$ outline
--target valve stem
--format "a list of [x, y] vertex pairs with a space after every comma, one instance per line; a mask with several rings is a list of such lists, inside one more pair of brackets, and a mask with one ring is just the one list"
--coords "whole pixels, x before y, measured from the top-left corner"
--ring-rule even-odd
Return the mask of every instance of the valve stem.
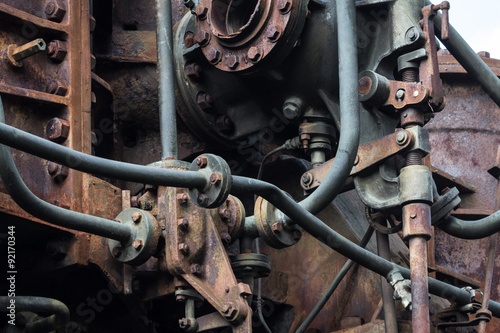
[[39, 38], [21, 46], [18, 46], [12, 43], [8, 48], [7, 57], [11, 64], [17, 67], [22, 67], [21, 61], [40, 52], [46, 51], [46, 45], [45, 41], [41, 38]]

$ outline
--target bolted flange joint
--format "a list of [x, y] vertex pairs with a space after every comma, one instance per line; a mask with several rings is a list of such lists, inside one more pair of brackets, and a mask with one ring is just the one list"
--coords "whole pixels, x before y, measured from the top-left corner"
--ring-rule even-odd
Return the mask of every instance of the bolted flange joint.
[[108, 244], [111, 254], [120, 262], [136, 266], [144, 263], [153, 255], [157, 247], [160, 234], [157, 221], [149, 212], [134, 208], [128, 208], [120, 213], [116, 218], [117, 223], [121, 223], [130, 227], [132, 231], [132, 236], [126, 244], [115, 240], [109, 239]]
[[199, 206], [205, 208], [215, 208], [220, 206], [227, 200], [231, 187], [231, 172], [229, 166], [225, 160], [218, 156], [211, 154], [203, 154], [194, 160], [189, 169], [191, 171], [197, 171], [203, 173], [207, 179], [207, 185], [202, 189], [189, 189], [188, 192], [191, 200]]

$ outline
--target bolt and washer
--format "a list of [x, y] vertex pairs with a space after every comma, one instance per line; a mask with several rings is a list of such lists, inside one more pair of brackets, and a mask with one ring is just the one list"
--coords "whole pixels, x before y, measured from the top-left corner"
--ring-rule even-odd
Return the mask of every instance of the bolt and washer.
[[396, 93], [396, 97], [397, 101], [402, 102], [404, 100], [405, 96], [405, 90], [403, 89], [399, 89]]
[[396, 137], [397, 144], [402, 146], [406, 144], [408, 140], [408, 135], [406, 131], [399, 131]]

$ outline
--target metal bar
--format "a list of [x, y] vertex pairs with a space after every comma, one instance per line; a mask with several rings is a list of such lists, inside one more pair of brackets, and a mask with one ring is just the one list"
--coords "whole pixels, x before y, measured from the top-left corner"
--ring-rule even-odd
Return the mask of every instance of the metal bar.
[[[396, 310], [395, 303], [393, 297], [393, 289], [384, 277], [381, 277], [382, 294], [384, 315], [385, 329], [385, 333], [398, 333]], [[377, 231], [376, 234], [378, 255], [386, 260], [390, 260], [390, 253], [389, 236], [386, 234]]]
[[67, 323], [70, 317], [70, 312], [66, 305], [57, 300], [43, 297], [23, 296], [10, 297], [4, 296], [0, 296], [0, 305], [1, 311], [5, 312], [5, 311], [9, 312], [9, 306], [11, 306], [11, 300], [13, 300], [15, 305], [15, 312], [29, 311], [38, 314], [51, 314], [50, 316], [27, 324], [23, 332], [28, 333], [46, 333], [54, 331], [54, 330], [63, 326]]
[[203, 188], [208, 184], [209, 180], [206, 176], [201, 173], [193, 171], [183, 171], [150, 167], [115, 161], [97, 157], [72, 150], [57, 144], [17, 129], [6, 124], [0, 123], [0, 143], [28, 153], [66, 166], [80, 171], [111, 178], [147, 184], [162, 186], [193, 188]]
[[[481, 309], [481, 313], [487, 311], [491, 295], [491, 290], [494, 270], [495, 266], [495, 262], [497, 242], [497, 235], [495, 235], [490, 238], [489, 250], [488, 255], [487, 268], [485, 277], [485, 281], [483, 297]], [[478, 333], [486, 333], [487, 323], [490, 321], [486, 319], [480, 322], [478, 328]]]
[[[500, 107], [500, 80], [482, 59], [474, 51], [455, 29], [451, 24], [449, 27], [449, 38], [446, 40], [442, 40], [441, 36], [442, 31], [442, 16], [437, 14], [434, 19], [435, 31], [436, 35], [443, 43], [451, 53], [466, 70], [470, 74], [473, 79], [477, 80], [492, 99]], [[430, 0], [426, 0], [427, 5], [432, 4]]]
[[430, 331], [429, 298], [427, 264], [427, 240], [423, 237], [411, 237], [409, 240], [411, 276], [412, 311], [412, 331], [415, 333], [426, 333]]
[[[330, 170], [320, 186], [308, 197], [300, 203], [302, 207], [314, 214], [318, 213], [334, 200], [342, 189], [346, 180], [349, 176], [355, 160], [358, 149], [360, 128], [359, 123], [358, 65], [357, 60], [357, 52], [356, 10], [355, 2], [350, 0], [336, 0], [338, 26], [337, 30], [339, 43], [338, 44], [339, 62], [340, 106], [341, 128], [337, 153]], [[329, 110], [333, 108], [328, 96], [324, 91], [320, 90], [319, 93]]]
[[161, 144], [162, 150], [161, 156], [162, 160], [171, 157], [177, 159], [177, 135], [174, 81], [174, 62], [172, 50], [173, 45], [172, 24], [172, 12], [171, 1], [160, 0], [156, 0], [156, 15], [157, 37], [157, 67], [159, 87], [159, 107], [160, 129]]
[[[245, 177], [237, 176], [233, 176], [232, 194], [245, 193], [252, 193], [260, 195], [274, 205], [311, 235], [334, 250], [372, 271], [383, 276], [387, 276], [390, 271], [394, 269], [399, 270], [405, 278], [410, 278], [410, 271], [406, 268], [402, 267], [384, 259], [358, 246], [336, 232], [312, 214], [304, 209], [284, 192], [274, 185], [261, 181]], [[469, 304], [471, 300], [470, 292], [429, 277], [429, 292], [435, 295], [460, 304]], [[500, 303], [491, 301], [489, 305], [489, 309], [495, 317], [500, 317]]]
[[[330, 285], [314, 307], [304, 321], [297, 330], [296, 333], [303, 333], [309, 326], [319, 313], [335, 291], [349, 271], [355, 263], [355, 262], [350, 259], [346, 261], [346, 262], [336, 276]], [[373, 227], [370, 226], [366, 232], [359, 245], [361, 247], [365, 248], [372, 236], [374, 231]], [[392, 287], [391, 289], [391, 298], [392, 296]]]

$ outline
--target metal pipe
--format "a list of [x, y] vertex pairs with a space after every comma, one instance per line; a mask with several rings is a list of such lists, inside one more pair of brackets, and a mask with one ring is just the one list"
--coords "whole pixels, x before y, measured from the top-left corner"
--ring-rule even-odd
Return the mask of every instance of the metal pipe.
[[[386, 333], [398, 333], [396, 310], [396, 308], [393, 296], [393, 288], [382, 275], [381, 277], [381, 282], [384, 314], [385, 330]], [[377, 251], [379, 256], [384, 259], [390, 260], [390, 254], [389, 235], [376, 231], [377, 247]]]
[[[350, 259], [346, 261], [346, 262], [336, 276], [330, 285], [314, 307], [304, 321], [297, 330], [296, 333], [303, 333], [309, 326], [319, 313], [335, 291], [354, 264], [355, 262]], [[364, 236], [360, 242], [359, 246], [364, 248], [368, 243], [373, 235], [374, 229], [370, 226], [367, 230]], [[391, 298], [392, 296], [392, 290], [391, 292]]]
[[177, 135], [174, 81], [174, 62], [172, 49], [173, 45], [172, 22], [172, 5], [171, 1], [159, 0], [154, 1], [156, 5], [157, 49], [157, 67], [159, 87], [159, 108], [160, 134], [162, 151], [161, 156], [162, 160], [171, 157], [177, 159]]
[[[399, 270], [406, 279], [410, 278], [410, 271], [406, 268], [402, 267], [384, 259], [358, 246], [339, 234], [309, 212], [304, 209], [284, 192], [274, 185], [261, 181], [245, 177], [237, 176], [233, 176], [232, 194], [245, 193], [252, 193], [257, 194], [263, 197], [279, 209], [311, 235], [334, 250], [363, 266], [383, 276], [387, 276], [390, 271], [394, 269]], [[428, 278], [429, 288], [430, 293], [435, 295], [463, 305], [471, 303], [471, 294], [467, 291], [432, 278]], [[489, 305], [489, 309], [495, 317], [500, 317], [500, 303], [491, 301]]]
[[[487, 268], [485, 278], [484, 290], [481, 309], [479, 312], [487, 312], [490, 299], [491, 295], [491, 291], [494, 268], [495, 268], [495, 262], [497, 242], [497, 235], [495, 235], [490, 238], [489, 250], [487, 264]], [[478, 333], [486, 333], [487, 323], [490, 321], [486, 319], [480, 322], [478, 328]]]
[[27, 324], [23, 332], [28, 333], [45, 333], [54, 331], [54, 330], [63, 326], [68, 322], [70, 315], [69, 310], [65, 304], [57, 300], [43, 297], [23, 296], [10, 297], [4, 296], [0, 296], [0, 308], [2, 312], [8, 311], [11, 304], [11, 300], [14, 300], [15, 310], [16, 313], [27, 311], [38, 314], [42, 313], [51, 315], [45, 318]]
[[[472, 78], [476, 80], [481, 84], [483, 88], [497, 105], [500, 106], [500, 80], [484, 61], [480, 58], [462, 37], [454, 28], [451, 24], [449, 27], [449, 37], [446, 41], [441, 39], [441, 29], [442, 19], [441, 15], [437, 15], [434, 19], [435, 31], [436, 36], [440, 39], [450, 52], [465, 69], [469, 74], [470, 72]], [[432, 4], [430, 0], [426, 0], [427, 5]]]
[[[342, 189], [346, 180], [349, 176], [355, 161], [359, 144], [359, 135], [360, 131], [359, 122], [358, 66], [357, 47], [356, 42], [357, 38], [356, 25], [356, 9], [355, 2], [351, 0], [336, 0], [337, 26], [338, 42], [339, 64], [339, 79], [340, 89], [339, 93], [340, 105], [341, 128], [338, 147], [334, 162], [322, 184], [308, 197], [299, 204], [313, 214], [317, 214], [335, 199]], [[326, 93], [320, 89], [319, 93], [330, 111], [332, 107]]]
[[482, 219], [474, 221], [465, 221], [452, 216], [450, 216], [436, 226], [454, 237], [465, 239], [481, 239], [492, 235], [500, 231], [500, 211], [498, 211], [493, 214]]
[[185, 171], [150, 167], [115, 161], [97, 157], [72, 150], [65, 147], [17, 129], [0, 122], [0, 143], [28, 153], [66, 166], [80, 171], [111, 178], [129, 181], [160, 186], [182, 187], [189, 188], [203, 188], [209, 183], [209, 179], [201, 173], [193, 171]]
[[[23, 209], [34, 216], [49, 222], [66, 228], [90, 233], [117, 240], [121, 242], [128, 242], [132, 236], [132, 231], [130, 227], [113, 221], [76, 212], [52, 205], [36, 197], [26, 186], [18, 172], [12, 157], [9, 147], [0, 144], [0, 176], [7, 190], [14, 201]], [[4, 123], [4, 113], [2, 101], [0, 97], [0, 122]]]

